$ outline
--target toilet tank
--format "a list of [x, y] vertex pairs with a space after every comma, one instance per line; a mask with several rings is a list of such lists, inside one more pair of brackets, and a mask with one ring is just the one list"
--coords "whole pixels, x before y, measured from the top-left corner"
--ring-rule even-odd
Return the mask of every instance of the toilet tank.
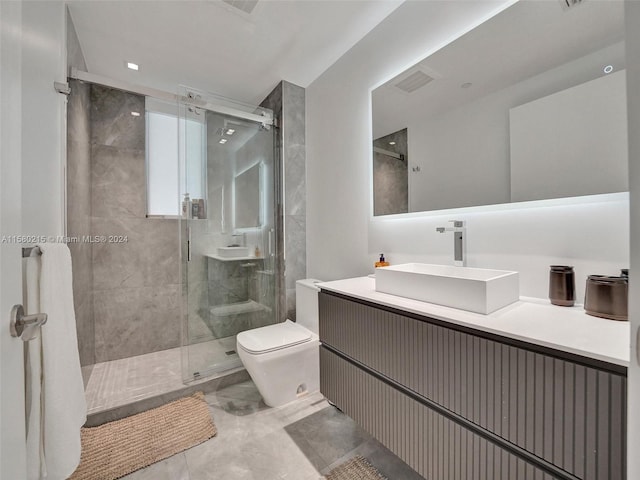
[[319, 325], [318, 294], [320, 290], [316, 285], [321, 280], [311, 279], [296, 280], [296, 322], [318, 335]]

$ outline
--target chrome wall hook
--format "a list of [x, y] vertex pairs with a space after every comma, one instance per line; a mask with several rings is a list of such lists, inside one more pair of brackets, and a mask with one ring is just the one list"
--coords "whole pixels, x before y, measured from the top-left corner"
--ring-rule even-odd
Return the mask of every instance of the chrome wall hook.
[[44, 325], [47, 321], [47, 313], [39, 313], [31, 315], [25, 315], [23, 305], [14, 305], [11, 312], [10, 323], [10, 332], [12, 337], [20, 337], [24, 342], [37, 338], [38, 327]]

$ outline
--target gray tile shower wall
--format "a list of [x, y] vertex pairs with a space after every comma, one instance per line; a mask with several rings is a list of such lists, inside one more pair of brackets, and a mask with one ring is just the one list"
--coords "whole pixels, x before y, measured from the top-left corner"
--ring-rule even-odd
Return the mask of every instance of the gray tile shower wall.
[[100, 362], [149, 353], [179, 346], [180, 324], [180, 285], [161, 285], [152, 287], [120, 288], [94, 291], [96, 361]]
[[[178, 220], [146, 218], [145, 134], [144, 97], [96, 85], [91, 85], [91, 235], [112, 238], [116, 241], [97, 242], [92, 245], [93, 276], [92, 280], [95, 336], [95, 362], [102, 362], [177, 347], [180, 341], [180, 297]], [[139, 112], [140, 116], [133, 116], [130, 112]]]
[[152, 218], [108, 218], [92, 217], [92, 235], [102, 236], [117, 235], [126, 237], [127, 241], [119, 243], [96, 243], [93, 247], [94, 273], [93, 285], [95, 290], [106, 290], [125, 287], [129, 288], [174, 285], [180, 284], [178, 262], [178, 236], [176, 220], [171, 220]]
[[[282, 128], [274, 139], [274, 148], [276, 164], [274, 167], [276, 194], [278, 197], [275, 203], [276, 212], [275, 217], [276, 242], [275, 249], [276, 252], [274, 272], [279, 272], [274, 281], [277, 294], [277, 321], [283, 322], [288, 317], [287, 312], [287, 298], [285, 286], [285, 258], [284, 247], [285, 243], [283, 234], [284, 230], [284, 221], [283, 194], [284, 188], [283, 181], [277, 179], [283, 179], [282, 171], [284, 167], [283, 150], [283, 141]], [[272, 110], [276, 119], [280, 121], [282, 116], [283, 106], [282, 98], [283, 92], [283, 82], [280, 82], [261, 104], [261, 106]]]
[[[145, 110], [145, 100], [143, 96], [93, 84], [91, 90], [91, 145], [103, 145], [139, 151], [145, 151], [145, 118], [143, 114]], [[133, 116], [130, 112], [139, 112], [141, 116]]]
[[[214, 222], [206, 219], [198, 220], [191, 219], [189, 223], [192, 232], [191, 241], [191, 252], [192, 256], [187, 268], [182, 269], [182, 281], [185, 295], [187, 299], [187, 321], [183, 326], [183, 334], [190, 344], [206, 341], [214, 338], [209, 325], [209, 294], [207, 257], [202, 253], [209, 250], [211, 239], [209, 226]], [[186, 243], [181, 244], [183, 259], [187, 254]], [[182, 220], [182, 231], [186, 230], [186, 221]]]
[[282, 81], [263, 102], [262, 106], [272, 109], [280, 122], [280, 150], [282, 157], [282, 163], [284, 183], [282, 186], [283, 200], [282, 218], [285, 234], [280, 250], [283, 256], [279, 261], [283, 264], [286, 257], [286, 269], [284, 281], [279, 285], [282, 297], [281, 302], [287, 318], [295, 320], [295, 282], [306, 277], [306, 174], [305, 105], [305, 89], [288, 82]]
[[305, 165], [306, 157], [305, 122], [305, 91], [302, 87], [283, 81], [283, 110], [282, 114], [284, 175], [285, 256], [287, 262], [285, 277], [285, 281], [287, 304], [287, 317], [295, 320], [295, 282], [306, 277], [306, 170]]
[[[92, 143], [92, 212], [94, 217], [111, 218], [144, 218], [146, 211], [145, 191], [146, 187], [145, 174], [145, 150], [126, 148]], [[144, 129], [144, 123], [142, 116], [137, 118]]]
[[[70, 237], [80, 237], [91, 234], [91, 181], [90, 110], [89, 85], [71, 79], [70, 84], [73, 93], [69, 97], [67, 108], [67, 127], [68, 131], [67, 152], [67, 232]], [[92, 286], [93, 271], [92, 258], [92, 243], [68, 243], [72, 258], [74, 303], [81, 365], [89, 365], [95, 363], [93, 295]]]
[[402, 213], [408, 212], [408, 132], [406, 128], [377, 139], [373, 141], [373, 146], [388, 151], [403, 155], [402, 159], [398, 159], [375, 150], [373, 156], [374, 206], [374, 215], [382, 215]]
[[209, 314], [206, 321], [208, 327], [216, 338], [222, 338], [235, 335], [245, 330], [260, 327], [271, 323], [271, 306], [262, 299], [258, 298], [259, 284], [259, 277], [264, 271], [264, 260], [260, 259], [232, 261], [223, 261], [213, 258], [208, 258], [208, 265], [209, 291], [208, 298], [210, 305]]
[[222, 306], [249, 300], [249, 283], [251, 279], [247, 271], [245, 264], [251, 264], [245, 261], [225, 261], [209, 258], [208, 260], [209, 304], [213, 306]]

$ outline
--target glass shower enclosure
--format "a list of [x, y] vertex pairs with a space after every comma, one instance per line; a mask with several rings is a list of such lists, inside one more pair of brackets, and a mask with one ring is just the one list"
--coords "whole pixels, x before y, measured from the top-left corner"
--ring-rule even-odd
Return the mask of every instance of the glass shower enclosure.
[[242, 366], [236, 350], [236, 335], [242, 331], [275, 323], [278, 317], [276, 257], [276, 166], [274, 148], [275, 130], [272, 111], [242, 104], [191, 89], [181, 88], [179, 145], [181, 160], [180, 185], [182, 218], [180, 222], [182, 285], [182, 375], [185, 382], [222, 374]]

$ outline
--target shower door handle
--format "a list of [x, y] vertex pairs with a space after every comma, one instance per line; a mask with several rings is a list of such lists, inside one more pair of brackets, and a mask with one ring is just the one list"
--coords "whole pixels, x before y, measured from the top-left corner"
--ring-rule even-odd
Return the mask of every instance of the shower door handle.
[[639, 365], [640, 365], [640, 328], [639, 326], [637, 331], [636, 338], [636, 358]]
[[191, 228], [189, 227], [187, 227], [187, 262], [191, 261]]

